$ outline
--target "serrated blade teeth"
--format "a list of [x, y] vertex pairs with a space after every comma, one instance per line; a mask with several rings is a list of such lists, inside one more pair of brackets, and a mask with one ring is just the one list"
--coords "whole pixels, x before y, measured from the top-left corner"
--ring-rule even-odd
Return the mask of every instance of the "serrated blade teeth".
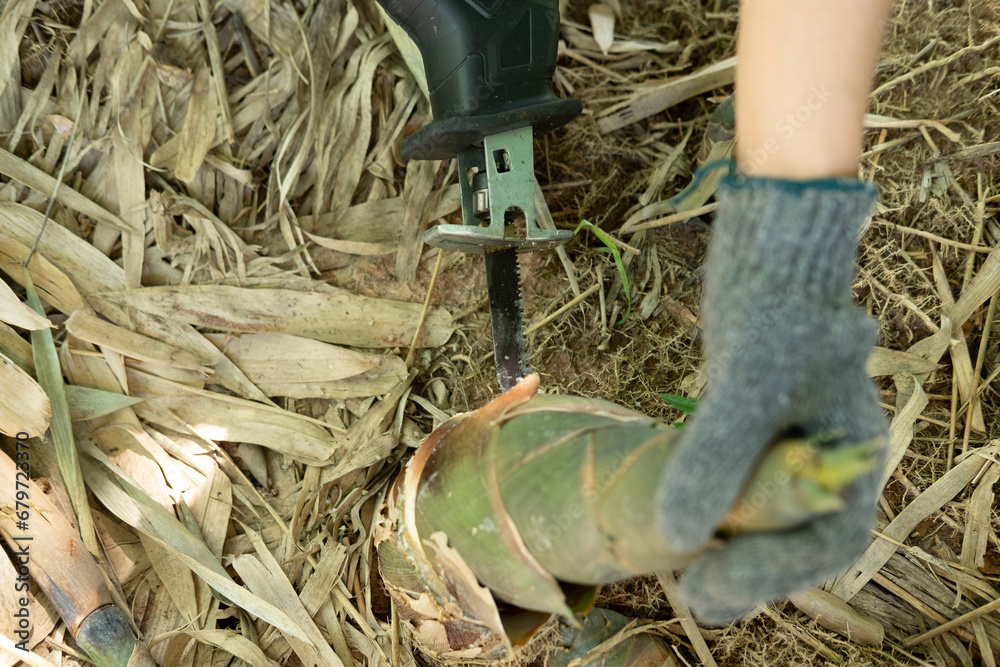
[[527, 375], [527, 345], [524, 333], [521, 292], [517, 253], [514, 248], [488, 249], [485, 258], [497, 380], [502, 391], [506, 391]]

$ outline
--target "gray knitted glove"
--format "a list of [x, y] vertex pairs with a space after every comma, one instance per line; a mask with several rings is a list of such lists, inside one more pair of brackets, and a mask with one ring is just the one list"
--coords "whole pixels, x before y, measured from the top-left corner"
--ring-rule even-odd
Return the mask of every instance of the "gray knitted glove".
[[[763, 450], [780, 435], [792, 432], [836, 432], [842, 442], [861, 442], [885, 433], [887, 426], [877, 402], [877, 391], [863, 367], [876, 338], [875, 324], [852, 304], [851, 292], [857, 233], [876, 196], [872, 186], [848, 178], [801, 182], [728, 176], [719, 189], [717, 214], [707, 260], [702, 310], [708, 379], [707, 395], [698, 408], [662, 480], [657, 496], [659, 530], [679, 552], [702, 549], [735, 501]], [[758, 603], [778, 599], [844, 571], [870, 543], [883, 453], [876, 468], [848, 487], [845, 509], [790, 532], [739, 535], [695, 561], [680, 581], [680, 593], [700, 621], [717, 626], [748, 614]]]

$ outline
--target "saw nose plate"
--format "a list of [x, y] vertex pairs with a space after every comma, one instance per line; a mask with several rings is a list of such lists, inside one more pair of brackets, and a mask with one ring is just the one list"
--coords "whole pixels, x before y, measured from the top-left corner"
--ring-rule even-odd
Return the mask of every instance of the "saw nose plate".
[[[458, 154], [463, 221], [461, 225], [438, 225], [426, 231], [423, 238], [428, 245], [442, 249], [481, 254], [488, 248], [509, 247], [521, 252], [551, 249], [573, 238], [570, 230], [542, 230], [537, 226], [534, 205], [535, 185], [533, 163], [532, 127], [525, 127], [487, 136], [481, 146], [469, 146]], [[513, 216], [524, 217], [524, 236], [506, 224]]]

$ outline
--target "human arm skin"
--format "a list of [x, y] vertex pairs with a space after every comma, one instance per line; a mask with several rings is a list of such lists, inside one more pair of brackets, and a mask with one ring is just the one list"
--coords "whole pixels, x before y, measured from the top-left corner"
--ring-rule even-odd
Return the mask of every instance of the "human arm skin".
[[795, 180], [856, 176], [863, 131], [863, 116], [866, 110], [872, 77], [891, 0], [742, 0], [737, 45], [736, 94], [737, 170], [747, 175]]

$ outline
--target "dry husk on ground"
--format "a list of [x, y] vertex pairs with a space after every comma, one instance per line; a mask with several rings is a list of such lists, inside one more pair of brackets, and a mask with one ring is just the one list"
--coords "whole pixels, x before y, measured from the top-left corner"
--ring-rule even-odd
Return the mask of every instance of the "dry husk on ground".
[[[71, 499], [88, 498], [80, 523], [120, 605], [131, 612], [154, 658], [170, 665], [224, 663], [233, 652], [252, 664], [406, 665], [424, 660], [398, 629], [372, 560], [373, 516], [411, 447], [453, 412], [479, 406], [495, 391], [481, 261], [422, 247], [420, 232], [459, 208], [452, 166], [445, 162], [402, 163], [400, 141], [430, 118], [420, 87], [370, 0], [304, 2], [131, 0], [5, 0], [0, 23], [0, 347], [0, 431], [41, 433], [50, 418], [25, 332], [49, 324], [21, 307], [24, 262], [53, 203], [29, 270], [46, 305], [67, 383], [144, 399], [101, 417], [90, 402], [74, 414], [82, 477], [60, 475], [48, 445], [35, 440], [31, 462], [57, 505], [72, 513]], [[863, 240], [856, 297], [881, 324], [881, 348], [871, 360], [891, 422], [891, 459], [876, 543], [849, 574], [827, 587], [886, 628], [882, 646], [863, 646], [825, 628], [790, 603], [769, 607], [748, 622], [723, 630], [696, 630], [674, 598], [670, 575], [606, 588], [603, 605], [654, 621], [681, 664], [991, 664], [1000, 642], [997, 590], [995, 378], [1000, 362], [992, 305], [1000, 286], [999, 176], [1000, 172], [1000, 11], [992, 0], [896, 2], [877, 76], [861, 176], [878, 184], [883, 199]], [[583, 217], [616, 234], [628, 265], [633, 311], [617, 328], [625, 297], [610, 258], [581, 236], [558, 253], [527, 257], [525, 297], [534, 364], [546, 390], [604, 397], [668, 420], [679, 417], [657, 393], [698, 394], [700, 277], [712, 204], [683, 215], [660, 203], [689, 184], [709, 117], [729, 87], [737, 8], [731, 2], [617, 0], [592, 13], [589, 2], [568, 0], [556, 86], [585, 100], [584, 115], [536, 145], [538, 178], [555, 225], [571, 229]], [[42, 596], [32, 594], [33, 652], [39, 659], [72, 661], [69, 636]], [[13, 606], [13, 567], [0, 558], [2, 608]], [[523, 661], [542, 661], [555, 627], [526, 650]], [[221, 602], [207, 583], [225, 588], [240, 607]]]

